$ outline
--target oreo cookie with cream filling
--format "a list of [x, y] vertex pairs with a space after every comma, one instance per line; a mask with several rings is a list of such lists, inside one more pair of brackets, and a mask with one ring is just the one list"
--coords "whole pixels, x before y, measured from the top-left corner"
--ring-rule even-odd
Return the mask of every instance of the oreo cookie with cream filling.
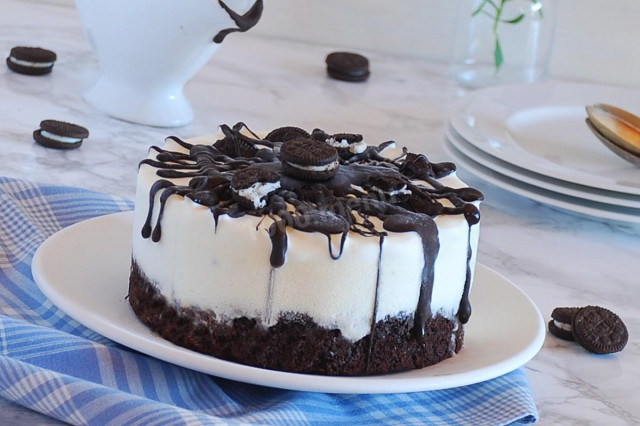
[[282, 166], [283, 173], [288, 176], [307, 181], [323, 181], [331, 179], [337, 173], [339, 166], [338, 154], [335, 148], [323, 142], [309, 138], [297, 138], [286, 141], [282, 144], [279, 155]]
[[407, 188], [407, 184], [404, 180], [394, 176], [382, 175], [371, 175], [362, 187], [369, 192], [369, 195], [375, 198], [379, 198], [381, 197], [392, 203], [396, 203], [400, 201], [405, 200], [411, 195], [411, 190]]
[[621, 351], [626, 345], [629, 337], [627, 328], [619, 316], [607, 309], [597, 306], [587, 306], [580, 309], [575, 313], [572, 324], [572, 330], [575, 341], [579, 343], [582, 347], [591, 352], [597, 354], [608, 354]]
[[54, 120], [43, 120], [40, 124], [40, 129], [34, 131], [33, 136], [34, 140], [41, 145], [49, 148], [60, 149], [72, 149], [80, 147], [82, 143], [89, 135], [89, 131], [84, 127], [74, 124], [66, 122]]
[[350, 82], [361, 82], [367, 80], [370, 74], [369, 67], [369, 62], [367, 58], [359, 54], [350, 52], [332, 52], [325, 58], [327, 73], [331, 78]]
[[354, 155], [363, 153], [367, 149], [367, 145], [361, 134], [341, 133], [330, 135], [319, 129], [314, 129], [312, 132], [312, 138], [326, 143], [333, 147], [337, 150], [339, 155], [343, 160], [347, 160]]
[[569, 341], [574, 341], [572, 327], [573, 319], [576, 313], [581, 308], [573, 307], [556, 307], [551, 314], [551, 319], [548, 324], [548, 328], [551, 334], [561, 339]]
[[231, 180], [231, 189], [233, 197], [240, 206], [249, 210], [257, 210], [263, 208], [267, 205], [268, 196], [280, 188], [280, 178], [277, 172], [258, 166], [254, 166], [236, 171]]
[[56, 53], [52, 51], [38, 47], [31, 47], [19, 46], [11, 49], [10, 53], [6, 60], [7, 66], [13, 71], [22, 74], [36, 76], [47, 74], [51, 72], [57, 57]]

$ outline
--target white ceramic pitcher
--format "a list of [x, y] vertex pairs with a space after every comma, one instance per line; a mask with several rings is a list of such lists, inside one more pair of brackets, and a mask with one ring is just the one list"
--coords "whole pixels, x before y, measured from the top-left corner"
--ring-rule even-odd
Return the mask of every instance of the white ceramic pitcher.
[[116, 0], [76, 0], [77, 9], [90, 43], [99, 63], [99, 74], [96, 80], [84, 93], [85, 99], [97, 109], [119, 119], [152, 126], [171, 127], [185, 125], [193, 119], [193, 111], [183, 92], [184, 85], [211, 57], [226, 34], [237, 30], [246, 31], [259, 20], [262, 10], [262, 0]]

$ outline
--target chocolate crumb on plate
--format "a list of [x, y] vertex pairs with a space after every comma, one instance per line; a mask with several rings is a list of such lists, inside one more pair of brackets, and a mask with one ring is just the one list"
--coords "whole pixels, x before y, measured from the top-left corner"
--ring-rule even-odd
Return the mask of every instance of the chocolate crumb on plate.
[[49, 148], [60, 149], [72, 149], [80, 147], [82, 143], [89, 135], [89, 131], [84, 127], [74, 124], [66, 122], [54, 120], [43, 120], [40, 124], [40, 129], [34, 131], [33, 136], [34, 140], [41, 145]]

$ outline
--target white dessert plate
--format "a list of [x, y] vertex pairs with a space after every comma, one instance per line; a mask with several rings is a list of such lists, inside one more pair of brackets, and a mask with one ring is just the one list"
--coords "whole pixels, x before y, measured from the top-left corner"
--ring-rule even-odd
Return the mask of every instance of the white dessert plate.
[[84, 325], [113, 340], [138, 351], [181, 366], [220, 377], [254, 384], [286, 389], [336, 393], [393, 393], [435, 390], [467, 385], [491, 379], [514, 370], [529, 361], [541, 348], [545, 335], [545, 327], [541, 314], [533, 302], [511, 282], [485, 266], [478, 265], [471, 295], [473, 315], [466, 329], [465, 345], [459, 354], [434, 366], [423, 369], [393, 374], [362, 377], [341, 377], [300, 374], [261, 369], [222, 360], [179, 347], [157, 336], [138, 320], [125, 299], [127, 295], [133, 213], [125, 212], [100, 217], [81, 222], [66, 228], [47, 239], [38, 249], [32, 263], [33, 276], [42, 291], [56, 306]]
[[490, 155], [472, 145], [460, 136], [451, 126], [447, 126], [445, 133], [449, 142], [463, 154], [472, 160], [503, 175], [537, 187], [558, 193], [591, 201], [618, 206], [640, 209], [640, 196], [604, 190], [576, 184], [542, 175], [513, 165]]
[[585, 106], [597, 103], [608, 103], [640, 114], [640, 90], [609, 86], [570, 83], [549, 82], [540, 84], [498, 86], [480, 90], [463, 97], [448, 119], [450, 124], [467, 141], [488, 154], [522, 168], [551, 177], [590, 187], [636, 195], [640, 195], [640, 169], [621, 159], [611, 152], [589, 130], [585, 122], [586, 115]]
[[454, 162], [469, 172], [496, 186], [511, 192], [553, 207], [591, 217], [635, 224], [640, 223], [640, 209], [618, 206], [591, 201], [543, 189], [537, 186], [531, 185], [502, 174], [468, 157], [457, 148], [449, 139], [445, 139], [443, 143], [445, 150]]

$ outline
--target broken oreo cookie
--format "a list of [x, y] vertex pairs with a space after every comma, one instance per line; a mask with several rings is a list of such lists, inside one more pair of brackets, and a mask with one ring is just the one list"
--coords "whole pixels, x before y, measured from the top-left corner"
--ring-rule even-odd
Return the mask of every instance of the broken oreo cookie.
[[355, 82], [361, 82], [367, 80], [370, 74], [369, 66], [369, 62], [367, 58], [359, 54], [350, 52], [333, 52], [328, 55], [325, 60], [327, 68], [328, 75], [332, 78], [344, 81]]
[[238, 170], [233, 176], [231, 182], [231, 188], [233, 196], [240, 206], [249, 210], [257, 210], [266, 206], [268, 196], [275, 191], [280, 188], [280, 175], [274, 171], [257, 166]]
[[336, 149], [340, 157], [344, 160], [349, 160], [354, 155], [363, 153], [367, 149], [367, 145], [361, 134], [341, 133], [330, 135], [319, 129], [314, 129], [312, 132], [311, 137], [316, 140], [323, 141]]
[[47, 74], [51, 72], [57, 57], [56, 53], [52, 51], [38, 47], [33, 47], [19, 46], [11, 49], [10, 54], [6, 59], [7, 66], [13, 71], [22, 74], [36, 76]]
[[282, 145], [279, 153], [283, 172], [288, 176], [299, 179], [309, 181], [324, 181], [332, 178], [337, 172], [339, 167], [338, 154], [335, 148], [325, 143], [314, 139], [306, 138], [297, 138], [286, 141]]
[[34, 140], [41, 145], [49, 148], [60, 149], [72, 149], [80, 147], [82, 143], [89, 135], [89, 131], [84, 127], [71, 123], [54, 120], [43, 120], [40, 124], [40, 129], [34, 131], [33, 136]]
[[387, 175], [375, 175], [368, 178], [366, 182], [362, 186], [367, 192], [368, 190], [370, 196], [379, 197], [383, 197], [386, 201], [394, 204], [400, 201], [405, 200], [411, 195], [411, 191], [407, 187], [407, 183], [402, 179], [398, 177]]
[[619, 316], [605, 308], [594, 306], [588, 306], [578, 310], [575, 314], [572, 324], [572, 329], [575, 340], [583, 347], [590, 352], [598, 354], [608, 354], [621, 351], [626, 345], [629, 337], [627, 328]]

